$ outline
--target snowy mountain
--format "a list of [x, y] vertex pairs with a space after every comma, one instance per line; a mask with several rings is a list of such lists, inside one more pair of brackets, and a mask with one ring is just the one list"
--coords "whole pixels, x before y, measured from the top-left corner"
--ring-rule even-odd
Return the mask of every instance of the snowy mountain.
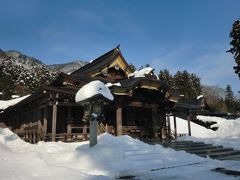
[[79, 60], [75, 60], [73, 61], [68, 63], [58, 64], [47, 65], [47, 68], [52, 71], [59, 71], [69, 74], [67, 73], [72, 73], [74, 71], [87, 64], [87, 62]]
[[87, 64], [89, 62], [78, 60], [71, 61], [67, 63], [57, 64], [53, 64], [47, 65], [45, 64], [40, 60], [33, 57], [28, 56], [18, 51], [14, 50], [4, 51], [0, 49], [0, 63], [7, 59], [11, 59], [14, 64], [19, 65], [25, 67], [23, 68], [31, 69], [34, 67], [43, 67], [53, 72], [59, 72], [70, 73], [74, 71]]
[[56, 77], [60, 72], [70, 73], [83, 66], [87, 63], [79, 60], [68, 63], [62, 64], [48, 65], [44, 64], [41, 60], [26, 55], [16, 50], [4, 51], [0, 49], [0, 99], [10, 99], [13, 94], [19, 95], [21, 96], [33, 93], [36, 89], [45, 84], [50, 84]]
[[26, 68], [30, 68], [31, 69], [33, 67], [40, 67], [45, 66], [44, 63], [37, 59], [33, 57], [31, 57], [21, 53], [21, 52], [14, 50], [9, 50], [11, 51], [6, 51], [6, 56], [11, 58], [13, 62]]

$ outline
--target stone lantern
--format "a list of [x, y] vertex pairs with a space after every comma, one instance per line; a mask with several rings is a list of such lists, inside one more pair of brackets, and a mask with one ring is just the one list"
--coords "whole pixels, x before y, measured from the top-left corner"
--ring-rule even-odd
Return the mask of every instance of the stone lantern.
[[97, 94], [97, 95], [91, 97], [83, 101], [77, 102], [84, 106], [84, 113], [83, 120], [90, 123], [90, 147], [91, 147], [97, 144], [97, 139], [98, 125], [98, 121], [102, 121], [104, 118], [103, 111], [104, 105], [110, 102], [110, 100], [106, 98], [101, 94]]
[[83, 120], [90, 123], [90, 147], [91, 147], [97, 144], [98, 120], [99, 121], [100, 121], [104, 119], [103, 113], [103, 109], [104, 105], [110, 103], [114, 98], [109, 89], [105, 84], [98, 80], [95, 80], [85, 85], [76, 93], [75, 100], [78, 103], [84, 106], [84, 113]]

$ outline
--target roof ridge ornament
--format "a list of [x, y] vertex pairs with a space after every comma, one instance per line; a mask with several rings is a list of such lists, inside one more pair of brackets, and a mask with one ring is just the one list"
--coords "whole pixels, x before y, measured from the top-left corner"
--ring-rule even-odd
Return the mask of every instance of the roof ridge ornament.
[[120, 51], [120, 44], [118, 44], [118, 46], [116, 48], [117, 51]]

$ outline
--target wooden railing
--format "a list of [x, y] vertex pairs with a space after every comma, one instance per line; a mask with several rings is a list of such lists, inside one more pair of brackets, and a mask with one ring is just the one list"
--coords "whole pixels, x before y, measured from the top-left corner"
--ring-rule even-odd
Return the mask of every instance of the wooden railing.
[[17, 134], [23, 139], [28, 142], [32, 143], [36, 143], [40, 141], [44, 141], [45, 139], [44, 131], [44, 127], [42, 125], [40, 121], [38, 122], [37, 122], [25, 124], [18, 130]]
[[146, 138], [150, 136], [151, 135], [150, 131], [146, 128], [145, 127], [131, 126], [124, 126], [122, 127], [123, 129], [123, 135], [129, 135], [133, 137], [140, 138]]
[[107, 128], [107, 124], [105, 125], [101, 122], [99, 122], [98, 125], [98, 135], [102, 134], [108, 131]]

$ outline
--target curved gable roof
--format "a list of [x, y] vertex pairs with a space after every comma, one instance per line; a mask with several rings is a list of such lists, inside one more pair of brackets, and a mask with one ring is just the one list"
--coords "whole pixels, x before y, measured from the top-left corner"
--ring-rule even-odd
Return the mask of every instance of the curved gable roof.
[[90, 63], [89, 63], [77, 70], [70, 74], [70, 76], [76, 77], [77, 76], [86, 75], [90, 75], [95, 73], [103, 68], [104, 68], [108, 65], [109, 65], [119, 56], [120, 56], [122, 60], [126, 65], [128, 69], [131, 69], [128, 64], [123, 57], [119, 48], [119, 46], [118, 46], [113, 49], [109, 51], [101, 56], [97, 58]]

